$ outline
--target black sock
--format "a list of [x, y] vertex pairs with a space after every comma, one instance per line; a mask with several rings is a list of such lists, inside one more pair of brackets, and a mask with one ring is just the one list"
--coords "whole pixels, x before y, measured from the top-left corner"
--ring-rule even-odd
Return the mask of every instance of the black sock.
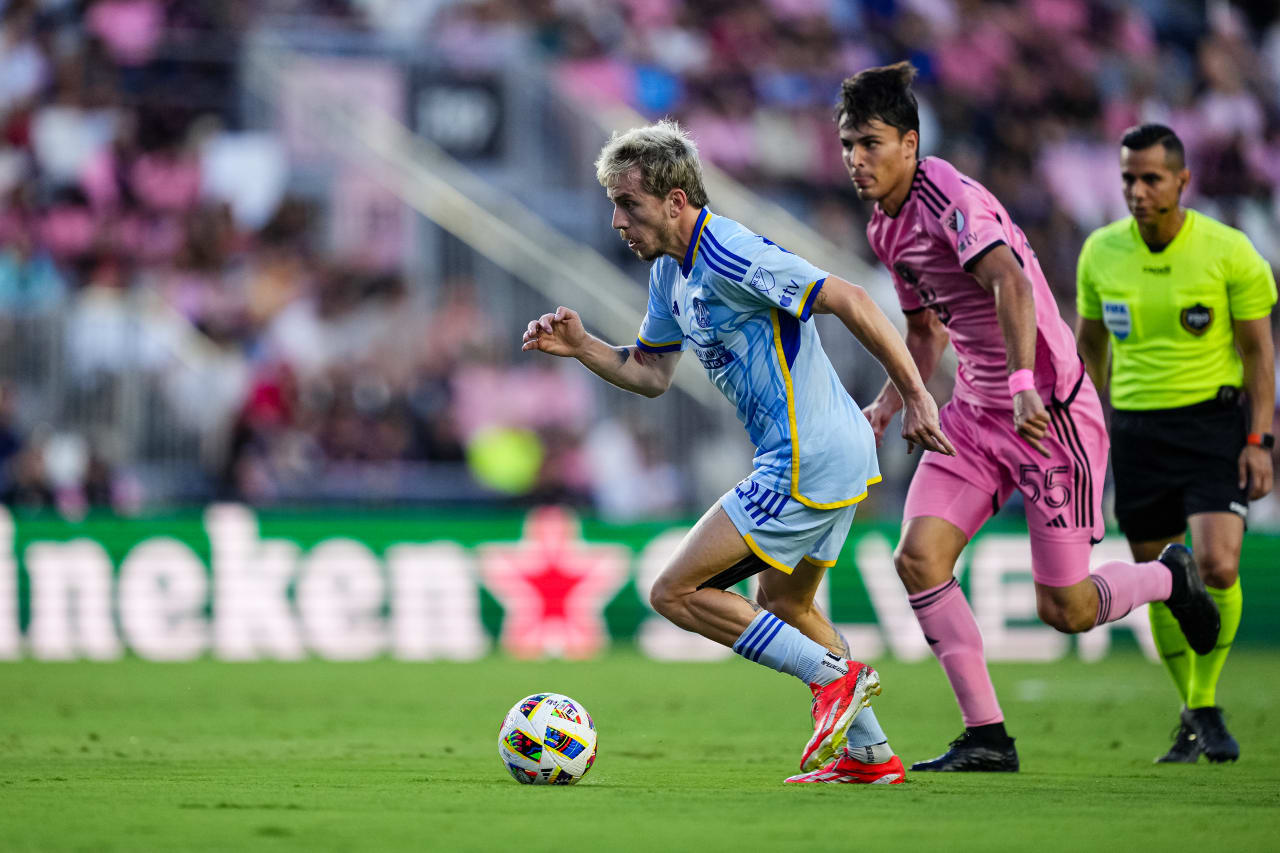
[[999, 722], [991, 724], [966, 728], [973, 740], [981, 744], [996, 746], [1004, 746], [1011, 742], [1011, 738], [1007, 734], [1003, 722]]

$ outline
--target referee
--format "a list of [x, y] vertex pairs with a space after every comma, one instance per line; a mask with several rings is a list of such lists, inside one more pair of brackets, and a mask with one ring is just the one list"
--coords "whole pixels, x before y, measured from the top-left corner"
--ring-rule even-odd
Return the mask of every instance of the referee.
[[1274, 356], [1269, 315], [1278, 295], [1271, 269], [1243, 233], [1182, 205], [1179, 198], [1189, 179], [1182, 143], [1169, 127], [1150, 123], [1131, 129], [1123, 136], [1120, 161], [1125, 200], [1132, 216], [1098, 229], [1086, 239], [1078, 264], [1078, 345], [1089, 374], [1100, 391], [1107, 389], [1110, 359], [1112, 454], [1118, 522], [1137, 561], [1154, 560], [1166, 543], [1182, 541], [1189, 526], [1196, 564], [1222, 615], [1217, 647], [1202, 657], [1190, 650], [1168, 607], [1150, 604], [1150, 618], [1156, 644], [1184, 703], [1172, 748], [1156, 761], [1194, 763], [1202, 752], [1212, 762], [1235, 761], [1240, 751], [1215, 702], [1215, 687], [1239, 624], [1242, 598], [1238, 567], [1248, 502], [1270, 492], [1273, 476]]

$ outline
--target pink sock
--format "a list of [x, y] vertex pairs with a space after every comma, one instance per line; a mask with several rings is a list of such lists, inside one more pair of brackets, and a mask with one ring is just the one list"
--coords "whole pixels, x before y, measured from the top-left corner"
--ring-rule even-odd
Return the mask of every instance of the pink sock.
[[1116, 621], [1122, 618], [1140, 604], [1166, 600], [1171, 593], [1172, 577], [1168, 567], [1157, 561], [1134, 564], [1118, 561], [1110, 561], [1094, 569], [1090, 577], [1098, 591], [1099, 603], [1095, 625]]
[[956, 580], [952, 578], [945, 583], [909, 596], [909, 600], [926, 638], [944, 670], [959, 704], [965, 726], [970, 727], [1002, 722], [1003, 718], [986, 666], [981, 635], [972, 611]]

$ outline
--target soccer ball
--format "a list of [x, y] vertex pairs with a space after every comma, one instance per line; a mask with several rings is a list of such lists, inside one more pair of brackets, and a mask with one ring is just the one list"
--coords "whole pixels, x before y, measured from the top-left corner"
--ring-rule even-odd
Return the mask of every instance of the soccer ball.
[[540, 785], [545, 784], [574, 785], [591, 767], [596, 757], [597, 735], [592, 718], [581, 704], [564, 695], [552, 693], [537, 693], [520, 700], [506, 715], [499, 732], [499, 755], [511, 776], [523, 784]]

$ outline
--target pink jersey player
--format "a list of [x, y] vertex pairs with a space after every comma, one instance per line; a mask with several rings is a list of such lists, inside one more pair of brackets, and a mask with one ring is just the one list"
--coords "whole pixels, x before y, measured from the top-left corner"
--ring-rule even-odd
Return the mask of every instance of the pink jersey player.
[[[1017, 489], [1025, 503], [1039, 616], [1057, 630], [1073, 634], [1119, 619], [1144, 602], [1166, 601], [1194, 649], [1211, 649], [1218, 635], [1218, 614], [1185, 547], [1171, 544], [1155, 562], [1108, 562], [1089, 572], [1090, 549], [1103, 532], [1101, 497], [1109, 444], [1099, 399], [1028, 240], [993, 194], [941, 158], [918, 158], [919, 128], [917, 104], [909, 87], [916, 71], [907, 63], [863, 71], [843, 82], [837, 122], [846, 166], [860, 198], [876, 202], [867, 236], [877, 256], [891, 272], [908, 322], [907, 345], [923, 377], [929, 378], [949, 340], [959, 360], [953, 398], [941, 410], [941, 424], [958, 453], [953, 458], [926, 452], [910, 484], [895, 563], [919, 623], [954, 690], [967, 728], [941, 757], [912, 765], [914, 770], [1017, 771], [1018, 759], [988, 675], [976, 621], [953, 575], [956, 558], [975, 533]], [[901, 403], [888, 385], [865, 411], [879, 439]]]
[[[866, 232], [872, 248], [892, 274], [903, 310], [909, 317], [929, 309], [945, 328], [959, 363], [952, 403], [943, 409], [943, 427], [962, 450], [953, 458], [927, 454], [908, 494], [905, 517], [937, 516], [952, 523], [970, 538], [1016, 487], [1023, 491], [1031, 534], [1035, 580], [1051, 587], [1068, 587], [1088, 577], [1088, 550], [1103, 533], [1101, 497], [1109, 444], [1098, 398], [1077, 353], [1073, 333], [1061, 317], [1045, 276], [1026, 238], [994, 195], [944, 160], [931, 157], [918, 161], [904, 202], [893, 217], [877, 204]], [[1012, 415], [1007, 351], [994, 296], [971, 271], [1000, 246], [1007, 248], [1031, 285], [1034, 316], [1033, 384], [1050, 417], [1050, 430], [1039, 442], [1047, 458], [1017, 433]]]

